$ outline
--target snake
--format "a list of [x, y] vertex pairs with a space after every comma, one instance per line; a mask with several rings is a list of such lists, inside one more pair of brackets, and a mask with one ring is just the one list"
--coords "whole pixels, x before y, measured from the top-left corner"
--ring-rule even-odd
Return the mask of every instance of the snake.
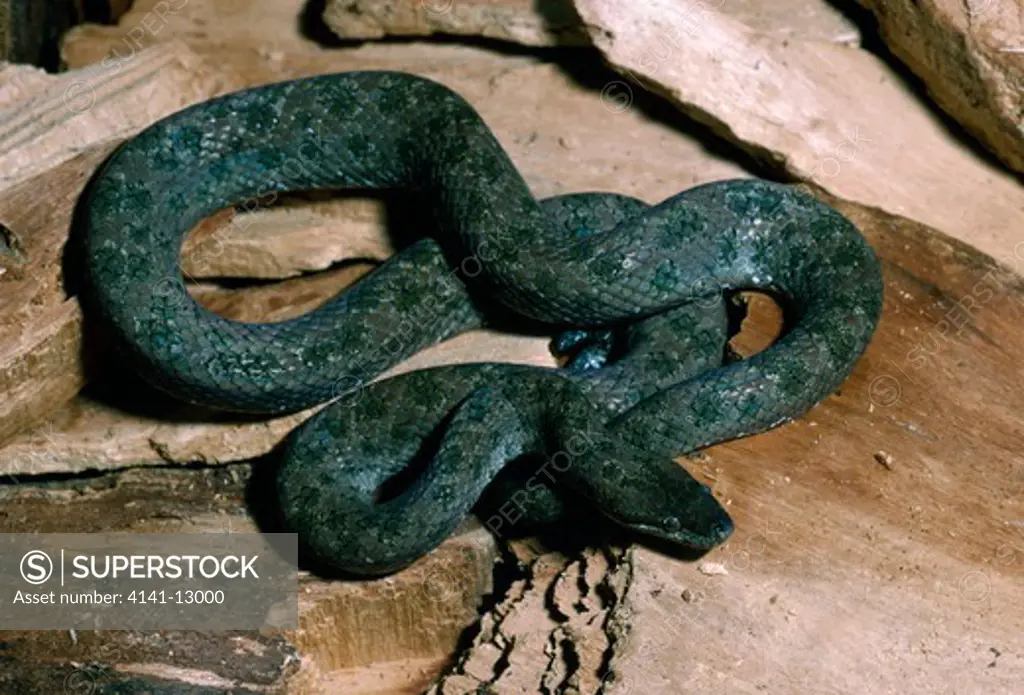
[[[83, 211], [84, 307], [111, 338], [124, 362], [146, 382], [182, 401], [227, 411], [275, 415], [327, 404], [295, 429], [283, 445], [274, 490], [283, 527], [297, 534], [304, 554], [323, 568], [354, 576], [381, 576], [400, 570], [439, 546], [474, 509], [500, 535], [518, 524], [587, 524], [591, 518], [670, 547], [709, 550], [729, 539], [735, 525], [721, 502], [677, 460], [711, 445], [763, 432], [804, 414], [840, 387], [870, 342], [882, 312], [880, 261], [854, 225], [836, 209], [791, 185], [756, 178], [720, 180], [691, 187], [654, 205], [615, 193], [583, 192], [538, 199], [481, 116], [459, 93], [431, 79], [400, 71], [352, 71], [296, 79], [244, 89], [189, 106], [154, 123], [120, 145], [91, 180]], [[220, 209], [252, 210], [271, 204], [283, 193], [315, 189], [397, 192], [417, 214], [418, 236], [353, 285], [301, 316], [268, 324], [227, 320], [190, 298], [179, 262], [185, 238], [194, 226]], [[564, 365], [551, 368], [486, 361], [434, 367], [379, 379], [384, 372], [425, 348], [509, 318], [543, 329]], [[771, 346], [742, 359], [728, 347], [743, 313], [740, 292], [766, 293], [782, 308], [783, 328]]]

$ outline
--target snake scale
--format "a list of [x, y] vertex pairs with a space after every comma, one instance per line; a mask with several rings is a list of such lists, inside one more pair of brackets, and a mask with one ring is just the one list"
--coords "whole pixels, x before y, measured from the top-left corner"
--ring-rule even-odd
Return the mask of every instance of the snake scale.
[[[268, 414], [290, 412], [336, 399], [296, 429], [284, 447], [276, 481], [283, 523], [298, 535], [305, 553], [325, 567], [355, 575], [383, 575], [404, 567], [442, 542], [474, 506], [504, 524], [557, 522], [571, 512], [597, 515], [634, 533], [687, 548], [712, 548], [730, 536], [734, 524], [710, 492], [672, 459], [715, 443], [763, 431], [800, 415], [838, 388], [868, 344], [881, 312], [882, 280], [876, 256], [852, 224], [826, 204], [784, 185], [760, 180], [721, 181], [694, 187], [653, 206], [618, 194], [586, 193], [537, 200], [483, 120], [458, 94], [433, 81], [402, 72], [368, 71], [316, 76], [249, 89], [194, 105], [151, 125], [115, 151], [93, 181], [83, 216], [87, 308], [106, 326], [126, 360], [146, 381], [180, 399], [219, 409]], [[216, 210], [296, 189], [400, 190], [422, 215], [423, 235], [348, 289], [307, 314], [277, 323], [253, 324], [219, 318], [190, 299], [178, 263], [185, 234]], [[547, 327], [568, 366], [556, 369], [489, 363], [437, 367], [377, 381], [373, 378], [417, 351], [489, 322], [496, 308]], [[734, 298], [740, 289], [767, 292], [784, 308], [784, 332], [767, 350], [740, 360], [726, 346], [742, 312]]]

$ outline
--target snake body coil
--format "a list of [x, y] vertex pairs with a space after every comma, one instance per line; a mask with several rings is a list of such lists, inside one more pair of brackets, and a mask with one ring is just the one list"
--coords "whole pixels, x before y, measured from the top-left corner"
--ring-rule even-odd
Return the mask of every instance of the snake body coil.
[[[351, 72], [286, 82], [232, 94], [185, 109], [149, 127], [114, 153], [94, 182], [85, 215], [85, 259], [90, 303], [139, 373], [150, 383], [184, 400], [228, 410], [281, 414], [339, 398], [297, 429], [287, 447], [278, 480], [284, 518], [313, 556], [332, 567], [369, 576], [399, 569], [440, 543], [487, 490], [497, 490], [535, 520], [557, 519], [569, 495], [624, 527], [686, 546], [709, 548], [727, 538], [733, 525], [711, 494], [671, 459], [714, 443], [758, 432], [800, 415], [833, 391], [846, 377], [873, 335], [881, 309], [881, 274], [875, 255], [854, 227], [831, 207], [783, 185], [753, 180], [716, 182], [690, 189], [654, 206], [611, 194], [572, 195], [538, 202], [479, 115], [456, 94], [437, 83], [401, 72]], [[351, 288], [304, 316], [270, 325], [233, 322], [206, 311], [188, 297], [177, 263], [184, 236], [197, 221], [226, 206], [287, 191], [313, 188], [397, 189], [410, 192], [439, 232], [409, 246]], [[483, 324], [474, 296], [561, 330], [559, 348], [573, 358], [567, 371], [491, 364], [438, 367], [366, 385], [383, 370], [428, 346]], [[772, 347], [744, 361], [728, 359], [731, 292], [761, 289], [779, 298], [787, 320], [783, 335]], [[405, 477], [404, 487], [391, 493], [389, 482]], [[418, 461], [415, 476], [405, 475], [410, 460]], [[451, 268], [462, 267], [465, 285]]]

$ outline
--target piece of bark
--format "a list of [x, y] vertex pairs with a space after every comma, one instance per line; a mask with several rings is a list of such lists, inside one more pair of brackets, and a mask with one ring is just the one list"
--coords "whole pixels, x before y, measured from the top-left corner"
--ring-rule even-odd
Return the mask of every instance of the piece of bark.
[[[327, 0], [322, 19], [332, 32], [342, 39], [377, 39], [389, 36], [427, 36], [433, 34], [476, 36], [513, 42], [529, 46], [573, 46], [590, 45], [586, 31], [570, 0], [426, 0], [422, 3], [403, 0]], [[859, 44], [859, 30], [840, 11], [822, 0], [783, 0], [777, 3], [760, 0], [734, 0], [726, 4], [718, 3], [722, 10], [739, 19], [775, 35], [848, 44]]]
[[[5, 694], [62, 692], [62, 684], [83, 688], [91, 683], [94, 692], [142, 692], [147, 688], [163, 693], [286, 692], [290, 695], [320, 695], [342, 682], [352, 695], [375, 693], [379, 674], [389, 673], [395, 684], [419, 686], [420, 691], [450, 655], [465, 628], [474, 622], [481, 598], [492, 590], [492, 567], [497, 553], [493, 538], [480, 526], [469, 522], [437, 550], [390, 578], [362, 582], [322, 581], [304, 572], [299, 577], [299, 629], [287, 631], [75, 631], [7, 631], [3, 634], [5, 667], [0, 673], [0, 688]], [[132, 470], [86, 479], [31, 485], [0, 485], [0, 533], [88, 533], [116, 531], [138, 533], [252, 533], [257, 528], [246, 512], [246, 498], [267, 496], [266, 481], [252, 475], [251, 465], [189, 470], [159, 469]]]
[[[1024, 304], [1024, 281], [976, 251], [918, 223], [818, 193], [858, 225], [882, 257], [886, 284], [885, 308], [877, 336], [841, 390], [801, 418], [771, 432], [713, 447], [684, 465], [712, 487], [738, 523], [734, 537], [697, 563], [683, 563], [640, 546], [616, 559], [612, 573], [586, 555], [582, 565], [602, 575], [605, 612], [580, 611], [592, 633], [567, 630], [556, 639], [552, 618], [577, 617], [552, 607], [574, 605], [573, 561], [552, 555], [511, 585], [504, 599], [482, 618], [479, 636], [432, 693], [465, 693], [492, 686], [495, 692], [543, 692], [538, 683], [605, 695], [694, 692], [885, 692], [1016, 693], [1024, 673], [1024, 658], [1014, 649], [1024, 628], [1024, 506], [1024, 468], [1016, 454], [1024, 444], [1018, 416], [1024, 401], [1016, 386], [1024, 374], [1012, 347], [1020, 343]], [[562, 654], [580, 654], [603, 641], [608, 646], [599, 667], [575, 671], [600, 678], [601, 688], [565, 677], [578, 662]], [[779, 315], [758, 305], [744, 326], [748, 347], [777, 331]], [[875, 465], [874, 454], [881, 443], [902, 465], [891, 471]], [[538, 665], [548, 658], [543, 673], [513, 667], [517, 662]], [[878, 661], [879, 645], [885, 645], [887, 659]], [[1024, 269], [1024, 250], [1013, 258]]]
[[642, 5], [604, 0], [574, 0], [594, 42], [623, 77], [606, 85], [604, 93], [611, 111], [629, 112], [634, 95], [645, 86], [663, 95], [683, 111], [791, 176], [818, 184], [835, 195], [915, 219], [960, 238], [997, 257], [1012, 252], [1024, 220], [1024, 189], [1015, 176], [984, 160], [956, 138], [882, 61], [865, 51], [819, 42], [781, 40], [755, 31], [698, 0], [652, 0]]
[[1024, 0], [1008, 0], [1001, 2], [990, 0], [900, 0], [894, 1], [858, 0], [875, 14], [884, 40], [893, 52], [922, 79], [937, 104], [968, 129], [1005, 163], [1019, 172], [1024, 171]]
[[511, 582], [502, 600], [482, 618], [473, 642], [449, 671], [428, 690], [428, 695], [458, 695], [471, 692], [564, 692], [595, 693], [600, 686], [611, 644], [605, 628], [606, 622], [627, 584], [630, 570], [629, 553], [619, 549], [602, 550], [587, 549], [576, 557], [567, 557], [556, 552], [538, 552], [517, 542], [514, 546], [521, 565], [520, 576]]

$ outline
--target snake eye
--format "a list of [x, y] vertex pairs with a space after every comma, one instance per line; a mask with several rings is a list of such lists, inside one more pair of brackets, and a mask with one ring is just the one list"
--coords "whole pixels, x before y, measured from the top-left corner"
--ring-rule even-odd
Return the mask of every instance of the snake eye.
[[663, 518], [662, 523], [664, 529], [670, 532], [675, 532], [679, 531], [681, 527], [681, 523], [678, 517], [672, 516]]

